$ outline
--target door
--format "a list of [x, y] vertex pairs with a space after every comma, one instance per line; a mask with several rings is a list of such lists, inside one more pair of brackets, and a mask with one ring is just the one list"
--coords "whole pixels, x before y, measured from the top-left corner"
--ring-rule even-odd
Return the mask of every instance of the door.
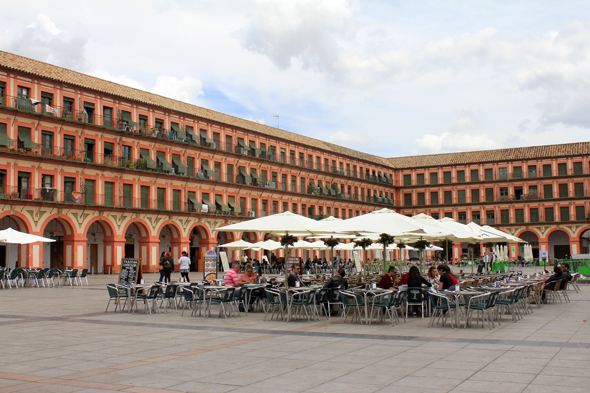
[[59, 269], [63, 271], [64, 266], [63, 255], [63, 247], [64, 249], [63, 241], [58, 240], [54, 242], [50, 243], [50, 252], [51, 264], [51, 268], [55, 268]]
[[135, 257], [135, 244], [133, 243], [131, 244], [125, 244], [125, 258], [129, 258], [134, 259]]
[[554, 258], [559, 259], [565, 259], [570, 253], [570, 246], [568, 245], [554, 245]]
[[91, 244], [90, 247], [90, 271], [93, 275], [94, 274], [99, 272], [98, 267], [98, 244]]

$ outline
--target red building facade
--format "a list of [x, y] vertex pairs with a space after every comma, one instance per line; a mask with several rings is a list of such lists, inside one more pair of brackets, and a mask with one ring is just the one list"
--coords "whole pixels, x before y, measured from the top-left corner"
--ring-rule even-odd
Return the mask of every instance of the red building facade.
[[[590, 146], [586, 143], [468, 153], [385, 159], [141, 91], [5, 52], [0, 52], [0, 230], [9, 227], [58, 240], [54, 243], [0, 249], [0, 264], [14, 266], [16, 259], [23, 265], [35, 267], [87, 267], [96, 272], [117, 272], [121, 257], [140, 257], [145, 271], [154, 271], [162, 251], [171, 251], [176, 259], [184, 249], [198, 260], [206, 250], [241, 236], [252, 242], [262, 240], [258, 234], [216, 234], [214, 227], [287, 210], [315, 218], [333, 215], [344, 219], [388, 206], [406, 214], [423, 213], [494, 225], [532, 242], [535, 249], [547, 250], [554, 256], [587, 251], [587, 176], [590, 160]], [[456, 245], [455, 258], [462, 254], [462, 245]]]

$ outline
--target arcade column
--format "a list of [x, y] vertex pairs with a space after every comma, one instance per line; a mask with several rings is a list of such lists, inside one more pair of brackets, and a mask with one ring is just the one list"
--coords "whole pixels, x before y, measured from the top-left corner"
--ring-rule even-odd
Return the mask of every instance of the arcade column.
[[154, 238], [156, 239], [139, 240], [139, 256], [141, 260], [142, 268], [142, 272], [157, 272], [158, 268], [159, 260], [159, 250], [160, 242], [158, 238]]
[[104, 250], [103, 251], [104, 255], [103, 268], [104, 273], [118, 273], [120, 269], [121, 260], [124, 256], [125, 240], [124, 238], [122, 239], [108, 240], [104, 240], [103, 243]]
[[86, 268], [86, 251], [87, 239], [64, 240], [64, 268], [76, 269], [80, 270]]

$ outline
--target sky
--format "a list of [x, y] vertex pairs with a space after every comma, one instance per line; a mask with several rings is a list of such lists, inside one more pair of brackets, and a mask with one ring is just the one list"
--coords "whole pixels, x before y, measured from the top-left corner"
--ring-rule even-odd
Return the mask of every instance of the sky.
[[590, 127], [590, 3], [586, 1], [468, 1], [240, 0], [92, 1], [33, 1], [4, 3], [0, 17], [0, 49], [264, 124], [298, 133], [383, 157], [454, 152], [587, 141]]

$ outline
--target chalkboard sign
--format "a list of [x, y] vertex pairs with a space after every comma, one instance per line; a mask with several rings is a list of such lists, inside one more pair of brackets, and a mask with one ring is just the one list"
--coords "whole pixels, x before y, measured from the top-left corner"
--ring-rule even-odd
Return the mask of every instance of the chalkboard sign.
[[123, 258], [121, 261], [121, 267], [119, 275], [118, 284], [120, 285], [129, 286], [135, 284], [139, 284], [142, 277], [141, 268], [141, 264], [140, 259], [129, 259]]

